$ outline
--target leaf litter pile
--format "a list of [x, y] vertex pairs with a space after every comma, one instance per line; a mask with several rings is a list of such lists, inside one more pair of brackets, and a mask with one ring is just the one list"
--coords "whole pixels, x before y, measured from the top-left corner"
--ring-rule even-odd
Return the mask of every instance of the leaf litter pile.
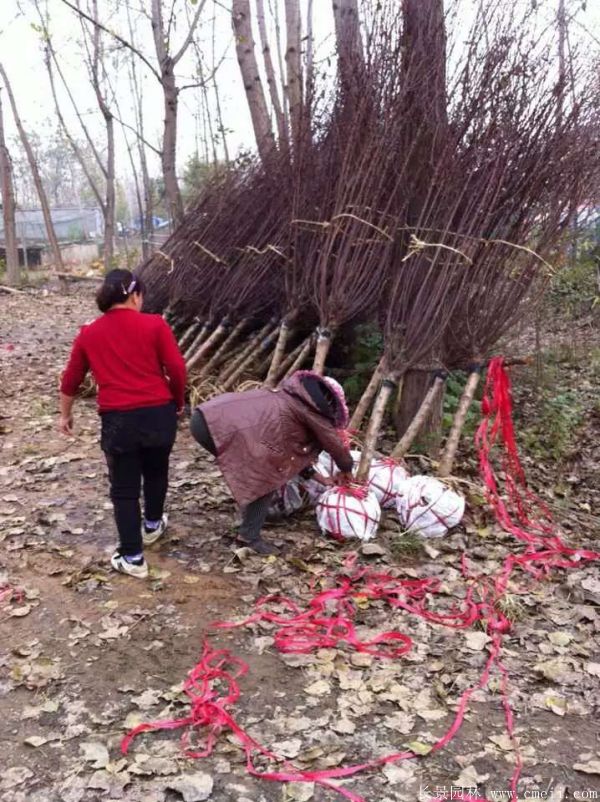
[[[300, 607], [331, 586], [330, 575], [343, 573], [349, 551], [319, 538], [310, 519], [288, 520], [266, 534], [287, 546], [284, 558], [258, 558], [245, 549], [232, 549], [226, 539], [235, 511], [213, 461], [204, 457], [182, 426], [173, 458], [170, 497], [172, 527], [166, 542], [150, 551], [151, 580], [143, 584], [110, 573], [107, 561], [115, 540], [93, 399], [78, 402], [75, 440], [64, 440], [55, 431], [57, 379], [75, 329], [93, 314], [90, 304], [76, 295], [63, 298], [37, 293], [1, 299], [0, 342], [1, 349], [0, 492], [0, 702], [3, 760], [0, 799], [21, 802], [224, 800], [230, 802], [339, 799], [338, 793], [310, 783], [266, 783], [247, 775], [245, 754], [233, 732], [224, 729], [209, 758], [193, 761], [183, 755], [177, 731], [140, 734], [124, 758], [119, 747], [124, 734], [144, 722], [182, 718], [190, 712], [182, 681], [199, 659], [206, 636], [215, 649], [226, 649], [249, 665], [248, 673], [238, 679], [241, 693], [232, 714], [248, 736], [304, 772], [327, 771], [408, 750], [418, 757], [334, 782], [372, 802], [449, 796], [459, 787], [489, 798], [508, 792], [517, 754], [506, 729], [499, 676], [473, 693], [461, 729], [442, 751], [430, 751], [454, 721], [461, 694], [477, 683], [489, 656], [490, 636], [481, 626], [453, 631], [366, 595], [354, 600], [353, 620], [359, 639], [370, 640], [393, 629], [411, 636], [412, 649], [394, 661], [348, 649], [344, 642], [306, 654], [280, 653], [276, 647], [278, 624], [263, 618], [235, 630], [211, 630], [214, 620], [244, 621], [261, 595], [276, 594], [294, 599]], [[600, 700], [598, 643], [600, 591], [597, 566], [582, 563], [580, 569], [553, 573], [542, 583], [516, 573], [498, 604], [514, 626], [504, 637], [502, 660], [510, 678], [509, 701], [515, 716], [515, 738], [523, 765], [519, 797], [548, 793], [555, 800], [600, 791], [600, 726], [593, 716]], [[514, 539], [497, 528], [483, 509], [473, 509], [462, 530], [432, 545], [400, 540], [390, 520], [377, 542], [364, 546], [357, 565], [408, 580], [438, 580], [440, 586], [430, 609], [445, 615], [466, 595], [459, 557], [466, 550], [471, 573], [497, 574], [508, 552], [520, 550]], [[254, 757], [259, 772], [282, 769], [263, 757]], [[201, 747], [202, 733], [192, 733], [190, 745]]]

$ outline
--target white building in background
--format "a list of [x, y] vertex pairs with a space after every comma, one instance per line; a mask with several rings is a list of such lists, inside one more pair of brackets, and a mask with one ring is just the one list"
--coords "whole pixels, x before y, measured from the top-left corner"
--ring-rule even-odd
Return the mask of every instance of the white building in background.
[[[98, 258], [104, 234], [103, 217], [100, 208], [63, 207], [51, 209], [52, 219], [57, 238], [60, 244], [65, 263], [71, 262], [75, 263], [92, 261]], [[42, 209], [26, 209], [18, 208], [15, 212], [16, 231], [19, 247], [19, 258], [21, 265], [34, 266], [52, 261]], [[5, 241], [3, 217], [0, 213], [0, 258], [5, 258], [4, 248]]]

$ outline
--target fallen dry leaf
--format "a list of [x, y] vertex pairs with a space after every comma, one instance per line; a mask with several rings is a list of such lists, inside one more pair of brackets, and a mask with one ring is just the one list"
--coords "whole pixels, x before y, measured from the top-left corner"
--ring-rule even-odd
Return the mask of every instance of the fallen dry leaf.
[[573, 765], [574, 770], [578, 771], [583, 773], [590, 774], [600, 775], [600, 760], [596, 759], [593, 759], [586, 763], [577, 763]]

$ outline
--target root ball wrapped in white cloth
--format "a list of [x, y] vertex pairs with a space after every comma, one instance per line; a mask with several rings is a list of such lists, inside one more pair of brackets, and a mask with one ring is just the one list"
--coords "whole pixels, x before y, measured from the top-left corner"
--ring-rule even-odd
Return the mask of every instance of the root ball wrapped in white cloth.
[[[372, 462], [369, 470], [368, 483], [369, 488], [374, 492], [382, 508], [394, 508], [397, 493], [401, 483], [409, 477], [407, 469], [400, 463], [390, 458], [375, 458]], [[328, 453], [322, 451], [314, 468], [325, 476], [333, 476], [337, 471], [337, 467]], [[357, 450], [352, 450], [351, 454], [354, 464], [353, 471], [356, 475], [361, 459], [361, 452]]]
[[374, 459], [371, 465], [369, 472], [368, 484], [370, 489], [375, 493], [382, 509], [394, 508], [396, 505], [396, 497], [403, 483], [409, 478], [409, 474], [404, 466], [392, 459]]
[[427, 539], [443, 537], [451, 529], [459, 524], [463, 517], [465, 506], [465, 499], [436, 478], [421, 475], [412, 477], [401, 483], [396, 498], [396, 506], [401, 523], [407, 531], [416, 533]]
[[363, 541], [371, 540], [376, 534], [381, 516], [381, 510], [378, 500], [374, 493], [366, 488], [358, 488], [336, 487], [326, 491], [320, 498], [316, 506], [317, 521], [322, 532], [327, 533], [336, 539], [341, 540], [357, 538]]
[[[331, 456], [327, 452], [323, 451], [320, 454], [314, 467], [320, 474], [329, 477], [334, 476], [339, 470]], [[350, 453], [352, 457], [354, 464], [353, 470], [356, 471], [361, 457], [361, 452], [357, 450], [351, 450]]]

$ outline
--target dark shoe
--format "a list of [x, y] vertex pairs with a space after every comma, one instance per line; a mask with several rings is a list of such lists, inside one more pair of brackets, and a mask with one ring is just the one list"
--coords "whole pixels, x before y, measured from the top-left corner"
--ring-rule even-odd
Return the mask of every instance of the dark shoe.
[[254, 540], [250, 541], [247, 540], [242, 537], [238, 537], [237, 542], [253, 550], [258, 554], [267, 555], [279, 554], [279, 549], [275, 546], [265, 541], [260, 537]]

